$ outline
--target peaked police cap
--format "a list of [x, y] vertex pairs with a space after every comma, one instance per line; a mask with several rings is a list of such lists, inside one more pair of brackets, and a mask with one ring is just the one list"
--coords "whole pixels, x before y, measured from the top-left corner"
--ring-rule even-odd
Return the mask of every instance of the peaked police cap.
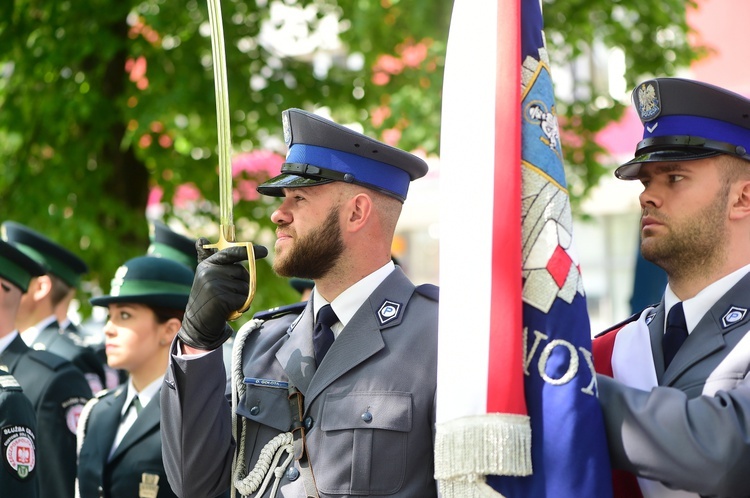
[[282, 112], [284, 136], [288, 149], [286, 160], [281, 169], [282, 174], [267, 181], [257, 187], [258, 192], [264, 195], [282, 197], [284, 188], [298, 188], [318, 185], [339, 181], [360, 185], [395, 197], [403, 202], [406, 198], [410, 181], [424, 176], [429, 169], [424, 160], [412, 154], [380, 142], [322, 117], [299, 109], [289, 109]]
[[640, 83], [634, 90], [632, 95], [633, 103], [644, 126], [643, 139], [636, 147], [635, 158], [616, 169], [615, 174], [619, 179], [632, 180], [637, 179], [641, 164], [653, 162], [694, 160], [726, 154], [750, 161], [750, 100], [740, 95], [716, 86], [696, 81], [677, 78], [658, 78]]

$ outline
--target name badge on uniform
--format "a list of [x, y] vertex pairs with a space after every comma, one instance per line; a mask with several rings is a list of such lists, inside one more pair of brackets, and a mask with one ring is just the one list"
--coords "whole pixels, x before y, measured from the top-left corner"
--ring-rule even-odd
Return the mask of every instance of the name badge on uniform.
[[288, 389], [289, 386], [288, 382], [271, 379], [251, 378], [247, 377], [243, 379], [245, 384], [266, 387], [282, 389]]
[[142, 480], [139, 486], [139, 498], [156, 498], [158, 494], [158, 489], [159, 475], [146, 473], [142, 473]]

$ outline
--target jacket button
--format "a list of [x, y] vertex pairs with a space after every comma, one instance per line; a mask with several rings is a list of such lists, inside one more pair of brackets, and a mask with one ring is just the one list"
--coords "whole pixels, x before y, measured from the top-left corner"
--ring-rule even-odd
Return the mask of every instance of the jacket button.
[[372, 415], [368, 410], [361, 415], [361, 419], [366, 423], [370, 423], [373, 419], [373, 417]]
[[259, 406], [256, 405], [256, 406], [251, 407], [250, 412], [251, 415], [256, 416], [259, 414], [260, 410]]
[[313, 425], [313, 421], [312, 417], [309, 416], [304, 419], [304, 423], [306, 430], [308, 430], [309, 431], [311, 429]]
[[286, 476], [289, 481], [294, 481], [298, 478], [300, 474], [299, 470], [295, 467], [291, 467], [286, 471]]

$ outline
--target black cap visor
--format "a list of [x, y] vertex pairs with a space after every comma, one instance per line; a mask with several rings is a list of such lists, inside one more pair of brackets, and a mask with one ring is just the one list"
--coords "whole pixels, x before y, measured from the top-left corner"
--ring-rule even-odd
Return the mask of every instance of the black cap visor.
[[282, 174], [268, 180], [256, 188], [260, 194], [275, 197], [284, 197], [283, 189], [288, 188], [301, 188], [325, 184], [333, 182], [334, 180], [325, 178], [305, 177], [289, 174]]
[[657, 162], [671, 162], [697, 160], [716, 156], [722, 154], [722, 152], [704, 149], [690, 149], [689, 148], [676, 150], [660, 150], [640, 155], [628, 162], [618, 167], [615, 171], [615, 176], [620, 179], [625, 180], [637, 180], [639, 173], [642, 164]]

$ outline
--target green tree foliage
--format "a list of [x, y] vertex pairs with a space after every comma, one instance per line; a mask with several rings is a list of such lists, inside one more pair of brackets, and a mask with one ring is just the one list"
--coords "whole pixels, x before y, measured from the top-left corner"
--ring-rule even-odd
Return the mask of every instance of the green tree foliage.
[[[0, 218], [16, 220], [33, 227], [81, 255], [93, 268], [89, 279], [105, 291], [117, 265], [144, 252], [148, 244], [146, 214], [149, 192], [162, 192], [159, 217], [181, 221], [188, 234], [213, 236], [217, 233], [216, 116], [206, 0], [101, 0], [75, 1], [8, 0], [0, 8]], [[365, 131], [402, 148], [436, 154], [439, 150], [441, 84], [451, 3], [428, 0], [255, 0], [225, 0], [222, 4], [234, 149], [239, 154], [266, 151], [284, 154], [279, 113], [286, 108], [327, 109], [337, 122], [360, 123]], [[560, 65], [586, 52], [597, 43], [620, 47], [626, 53], [628, 86], [647, 74], [671, 74], [697, 54], [686, 42], [685, 8], [693, 2], [665, 0], [658, 7], [634, 0], [554, 0], [544, 6], [552, 62]], [[588, 90], [577, 92], [574, 100], [560, 100], [561, 122], [580, 140], [564, 145], [580, 195], [597, 182], [603, 171], [601, 151], [591, 137], [624, 110], [621, 103], [610, 100], [595, 83], [580, 81]], [[274, 245], [269, 217], [276, 203], [253, 196], [254, 185], [268, 177], [271, 159], [249, 161], [250, 167], [236, 172], [237, 202], [235, 210], [239, 238]], [[295, 300], [293, 291], [271, 271], [268, 263], [258, 265], [259, 290], [253, 310], [271, 307]], [[338, 40], [325, 34], [338, 30]]]

